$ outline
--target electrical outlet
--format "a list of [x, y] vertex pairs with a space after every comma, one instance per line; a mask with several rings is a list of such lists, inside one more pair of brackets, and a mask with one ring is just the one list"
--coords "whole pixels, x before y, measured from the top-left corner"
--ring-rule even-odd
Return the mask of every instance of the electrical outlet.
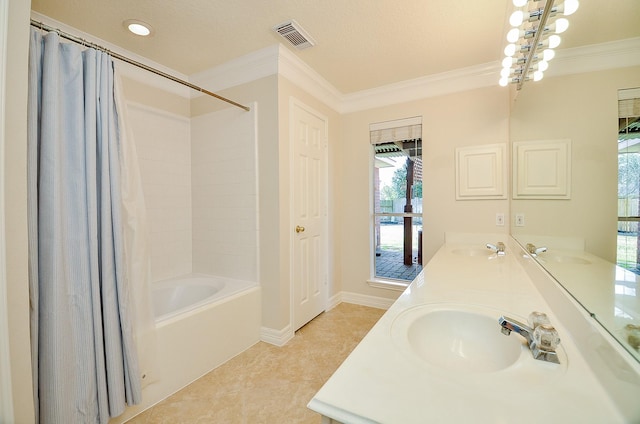
[[515, 226], [518, 227], [524, 227], [525, 225], [525, 217], [523, 213], [517, 213], [515, 216]]
[[496, 226], [504, 226], [505, 224], [505, 217], [504, 213], [496, 213]]

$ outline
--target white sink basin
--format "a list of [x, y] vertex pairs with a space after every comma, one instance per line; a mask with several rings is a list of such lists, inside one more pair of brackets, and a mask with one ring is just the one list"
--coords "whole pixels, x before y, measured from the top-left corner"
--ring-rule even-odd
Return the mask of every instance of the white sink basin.
[[419, 308], [408, 311], [397, 318], [395, 328], [404, 333], [409, 351], [417, 358], [435, 367], [455, 372], [477, 373], [495, 372], [509, 367], [516, 363], [524, 351], [528, 351], [525, 340], [515, 334], [508, 337], [501, 333], [497, 320], [500, 314], [488, 314], [470, 310]]
[[560, 364], [552, 363], [534, 359], [524, 338], [514, 332], [508, 336], [502, 334], [498, 319], [502, 314], [523, 322], [528, 322], [526, 318], [511, 312], [478, 305], [462, 304], [434, 303], [416, 306], [405, 310], [397, 315], [390, 326], [391, 337], [394, 346], [419, 368], [425, 370], [430, 377], [458, 384], [472, 384], [489, 389], [499, 386], [506, 390], [516, 390], [529, 389], [535, 386], [547, 386], [563, 375], [567, 369], [568, 359], [562, 344], [557, 351]]

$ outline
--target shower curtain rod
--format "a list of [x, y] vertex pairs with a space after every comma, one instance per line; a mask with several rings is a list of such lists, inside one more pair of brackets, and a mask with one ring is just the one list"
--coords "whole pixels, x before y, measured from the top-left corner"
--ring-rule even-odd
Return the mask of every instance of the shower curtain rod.
[[31, 19], [30, 25], [46, 31], [54, 31], [61, 37], [71, 41], [106, 53], [117, 59], [173, 81], [188, 87], [192, 89], [216, 98], [249, 112], [250, 108], [198, 86], [159, 70], [119, 54], [101, 46], [70, 34], [35, 20]]

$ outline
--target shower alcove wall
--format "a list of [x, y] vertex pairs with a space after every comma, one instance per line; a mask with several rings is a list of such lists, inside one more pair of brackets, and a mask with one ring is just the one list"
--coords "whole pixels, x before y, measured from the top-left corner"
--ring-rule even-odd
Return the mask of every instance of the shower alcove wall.
[[255, 112], [228, 109], [191, 118], [181, 116], [133, 103], [128, 103], [129, 116], [136, 144], [150, 229], [151, 262], [152, 280], [156, 281], [193, 272], [210, 274], [244, 280], [257, 281], [257, 200], [256, 175]]
[[256, 105], [252, 103], [250, 113], [233, 107], [193, 117], [175, 105], [160, 102], [153, 106], [148, 105], [157, 93], [144, 97], [137, 95], [134, 83], [125, 81], [124, 90], [127, 101], [127, 116], [136, 147], [147, 214], [152, 282], [183, 277], [193, 274], [206, 274], [227, 279], [254, 282], [250, 289], [212, 304], [202, 306], [170, 319], [156, 323], [157, 349], [155, 353], [156, 366], [152, 368], [143, 392], [143, 403], [129, 409], [112, 423], [122, 422], [173, 393], [257, 342], [260, 337], [260, 289], [258, 283], [258, 228], [257, 211], [258, 199], [257, 184]]

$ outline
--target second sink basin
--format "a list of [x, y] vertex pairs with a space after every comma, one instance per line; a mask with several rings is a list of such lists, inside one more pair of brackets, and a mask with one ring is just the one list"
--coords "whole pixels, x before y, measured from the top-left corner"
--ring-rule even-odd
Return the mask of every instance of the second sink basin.
[[497, 321], [498, 313], [483, 313], [479, 310], [463, 310], [444, 307], [422, 307], [408, 310], [399, 316], [394, 324], [394, 332], [398, 332], [396, 339], [398, 343], [405, 344], [411, 354], [433, 366], [455, 372], [475, 373], [482, 372], [494, 372], [511, 366], [518, 360], [524, 351], [528, 350], [525, 340], [517, 336], [507, 337], [501, 333]]
[[538, 256], [538, 260], [543, 263], [548, 262], [553, 262], [565, 264], [569, 264], [586, 265], [591, 264], [591, 261], [582, 257], [565, 254], [543, 253]]

